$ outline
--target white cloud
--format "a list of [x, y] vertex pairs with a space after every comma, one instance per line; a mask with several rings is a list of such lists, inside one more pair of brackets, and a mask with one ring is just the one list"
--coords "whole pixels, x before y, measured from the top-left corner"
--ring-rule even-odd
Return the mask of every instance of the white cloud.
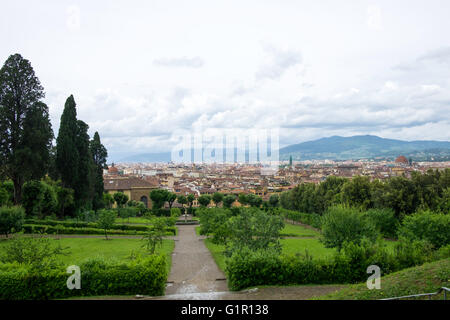
[[66, 21], [66, 25], [69, 31], [78, 31], [81, 27], [81, 17], [80, 10], [79, 6], [75, 5], [70, 5], [72, 6], [67, 7], [66, 11], [67, 17]]
[[372, 5], [367, 8], [367, 26], [372, 30], [381, 30], [382, 28], [382, 17], [381, 10], [378, 6]]

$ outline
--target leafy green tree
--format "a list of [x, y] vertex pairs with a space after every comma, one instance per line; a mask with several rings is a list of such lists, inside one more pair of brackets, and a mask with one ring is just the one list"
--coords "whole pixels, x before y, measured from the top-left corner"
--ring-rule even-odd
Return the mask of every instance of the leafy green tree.
[[33, 181], [26, 182], [23, 187], [23, 196], [22, 198], [23, 206], [28, 216], [35, 216], [41, 219], [47, 216], [55, 214], [57, 210], [58, 201], [56, 192], [52, 186], [42, 181], [38, 181], [32, 180]]
[[177, 195], [175, 193], [169, 192], [167, 196], [166, 202], [167, 201], [169, 206], [169, 210], [173, 209], [172, 208], [172, 206], [174, 202], [177, 198]]
[[[30, 62], [17, 53], [7, 59], [0, 71], [0, 175], [5, 175], [12, 180], [14, 187], [14, 204], [21, 204], [22, 185], [30, 177], [40, 179], [43, 175], [48, 165], [49, 151], [53, 135], [49, 119], [47, 106], [40, 101], [45, 95], [39, 80], [36, 76]], [[30, 164], [30, 159], [36, 162]], [[24, 166], [25, 163], [31, 166]]]
[[105, 230], [104, 231], [106, 240], [108, 240], [107, 231], [107, 230], [112, 228], [114, 226], [116, 217], [116, 213], [112, 210], [107, 210], [103, 209], [99, 211], [99, 217], [97, 223], [98, 227]]
[[231, 208], [233, 203], [236, 201], [236, 197], [232, 195], [226, 195], [223, 200], [223, 206], [226, 208]]
[[248, 196], [246, 194], [242, 193], [240, 193], [238, 197], [238, 200], [240, 204], [244, 206], [248, 204]]
[[[181, 204], [183, 206], [188, 203], [187, 197], [183, 195], [178, 195], [177, 200], [177, 202]], [[187, 220], [187, 216], [185, 213], [185, 221]]]
[[383, 195], [383, 201], [384, 207], [388, 208], [392, 208], [395, 212], [397, 218], [400, 218], [404, 215], [410, 214], [417, 211], [419, 201], [416, 193], [416, 189], [414, 183], [410, 180], [404, 177], [394, 177], [388, 180], [385, 191]]
[[449, 187], [445, 189], [439, 203], [439, 208], [441, 212], [445, 214], [449, 214], [450, 212], [450, 187]]
[[103, 203], [105, 204], [106, 208], [111, 209], [115, 201], [113, 197], [110, 193], [104, 193], [103, 196]]
[[423, 240], [427, 241], [437, 248], [448, 245], [450, 244], [450, 215], [440, 214], [428, 210], [426, 211], [420, 211], [414, 214], [407, 216], [403, 219], [401, 227], [399, 229], [399, 236], [404, 238], [411, 242], [417, 240]]
[[164, 189], [155, 189], [150, 192], [150, 197], [152, 201], [153, 205], [152, 208], [156, 210], [162, 209], [164, 205], [167, 200], [169, 195], [169, 191]]
[[194, 194], [190, 194], [187, 196], [187, 200], [189, 205], [189, 213], [193, 214], [192, 213], [192, 207], [195, 200], [195, 198]]
[[93, 158], [94, 168], [94, 186], [93, 205], [93, 209], [97, 210], [105, 206], [103, 195], [104, 190], [103, 169], [107, 168], [106, 162], [107, 156], [107, 150], [100, 141], [100, 135], [96, 131], [93, 138], [90, 142], [90, 151]]
[[127, 195], [122, 192], [118, 192], [114, 193], [113, 197], [116, 203], [118, 208], [122, 208], [128, 201], [129, 199]]
[[154, 254], [158, 246], [161, 247], [163, 243], [163, 238], [165, 234], [166, 223], [163, 218], [153, 218], [151, 221], [152, 226], [153, 227], [148, 230], [147, 234], [142, 238], [145, 242], [144, 246], [142, 247], [146, 247], [150, 254]]
[[360, 244], [363, 238], [367, 238], [374, 243], [379, 234], [373, 222], [365, 218], [363, 214], [356, 208], [347, 207], [340, 205], [329, 208], [322, 218], [321, 224], [322, 232], [322, 236], [321, 240], [327, 248], [336, 248], [340, 251], [345, 242], [353, 242], [356, 244]]
[[369, 177], [361, 176], [357, 176], [350, 180], [344, 183], [342, 187], [342, 202], [350, 206], [358, 207], [364, 210], [372, 207], [371, 194], [371, 185]]
[[3, 181], [5, 182], [0, 182], [0, 206], [9, 205], [13, 203], [14, 197], [14, 187], [12, 182], [10, 181]]
[[23, 208], [18, 206], [7, 207], [3, 206], [4, 207], [0, 207], [0, 233], [4, 234], [7, 238], [9, 233], [20, 231], [24, 222], [25, 212]]
[[224, 195], [223, 194], [219, 192], [215, 192], [212, 197], [212, 199], [214, 202], [216, 206], [217, 207], [218, 207], [219, 203], [223, 201], [224, 197]]
[[256, 195], [252, 194], [248, 194], [247, 197], [247, 203], [252, 207], [260, 208], [259, 207], [261, 206], [262, 202], [262, 198]]
[[206, 194], [202, 195], [198, 198], [198, 200], [199, 204], [203, 207], [207, 207], [210, 203], [212, 199], [212, 197], [210, 195]]
[[240, 250], [244, 247], [248, 247], [252, 250], [266, 249], [271, 249], [281, 253], [281, 245], [279, 241], [280, 237], [280, 232], [284, 227], [284, 223], [281, 217], [275, 215], [271, 215], [265, 212], [255, 208], [247, 208], [242, 210], [240, 215], [231, 218], [228, 223], [229, 224], [228, 229], [230, 231], [229, 240], [225, 251], [227, 256], [231, 256], [235, 251]]
[[274, 207], [272, 208], [278, 207], [279, 203], [279, 199], [280, 200], [278, 195], [276, 194], [272, 194], [274, 195], [271, 195], [269, 199], [269, 203], [270, 207]]

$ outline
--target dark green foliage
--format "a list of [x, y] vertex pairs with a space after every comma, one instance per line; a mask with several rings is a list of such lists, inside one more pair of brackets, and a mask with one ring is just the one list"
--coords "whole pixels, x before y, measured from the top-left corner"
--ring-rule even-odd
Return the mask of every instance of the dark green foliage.
[[324, 243], [325, 247], [331, 248], [336, 247], [339, 251], [345, 242], [354, 242], [359, 244], [363, 238], [367, 238], [374, 242], [377, 238], [379, 234], [373, 222], [365, 218], [363, 214], [358, 209], [341, 206], [337, 206], [333, 207], [330, 207], [326, 213], [322, 218], [321, 226], [322, 230], [322, 236], [321, 241]]
[[166, 201], [168, 202], [169, 208], [169, 212], [172, 208], [172, 206], [174, 202], [177, 198], [177, 195], [175, 193], [169, 192], [167, 195]]
[[126, 195], [122, 192], [116, 192], [115, 194], [114, 192], [113, 198], [116, 203], [118, 207], [118, 208], [122, 208], [128, 201], [129, 199], [127, 195]]
[[36, 274], [30, 266], [15, 263], [11, 264], [0, 264], [0, 299], [15, 300], [21, 300], [30, 299], [35, 300], [63, 298], [74, 296], [124, 295], [144, 294], [151, 296], [158, 296], [164, 294], [167, 278], [166, 258], [162, 255], [153, 255], [143, 258], [139, 257], [127, 263], [121, 263], [100, 259], [90, 259], [80, 264], [81, 276], [81, 290], [68, 290], [66, 283], [69, 275], [63, 267], [50, 269]]
[[94, 189], [93, 200], [93, 209], [96, 210], [103, 208], [105, 205], [103, 195], [104, 190], [103, 173], [103, 169], [107, 168], [106, 163], [107, 156], [107, 152], [106, 148], [102, 144], [98, 132], [95, 132], [93, 139], [90, 142], [90, 150], [93, 160], [94, 165], [93, 170]]
[[217, 207], [223, 200], [224, 199], [224, 195], [223, 194], [219, 192], [215, 192], [212, 197], [212, 199], [214, 202], [216, 206]]
[[27, 216], [35, 216], [41, 218], [54, 214], [56, 211], [58, 203], [58, 198], [56, 193], [53, 187], [42, 181], [35, 181], [31, 180], [33, 181], [26, 182], [23, 187], [23, 196], [22, 200]]
[[143, 245], [143, 247], [146, 247], [150, 254], [154, 254], [157, 247], [161, 247], [163, 243], [163, 237], [165, 233], [166, 224], [164, 220], [160, 218], [156, 218], [151, 220], [151, 222], [153, 226], [153, 228], [149, 229], [145, 236], [144, 236], [142, 240], [146, 242]]
[[5, 181], [1, 182], [0, 180], [0, 206], [9, 205], [13, 204], [14, 198], [14, 186], [12, 182], [10, 181]]
[[279, 203], [279, 199], [280, 200], [278, 195], [276, 194], [274, 194], [270, 196], [269, 201], [269, 205], [272, 207], [278, 207]]
[[231, 231], [227, 222], [231, 216], [231, 212], [229, 210], [217, 208], [213, 210], [211, 209], [204, 209], [200, 208], [197, 213], [200, 218], [201, 227], [200, 228], [200, 234], [204, 235], [211, 234], [213, 235], [212, 242], [218, 244], [225, 244], [229, 237]]
[[36, 272], [42, 272], [49, 269], [54, 268], [60, 265], [57, 259], [57, 255], [66, 254], [66, 251], [61, 247], [59, 243], [56, 246], [52, 244], [52, 239], [41, 237], [24, 237], [22, 238], [14, 238], [8, 241], [3, 253], [0, 257], [0, 263], [15, 263], [29, 265]]
[[99, 228], [104, 229], [105, 238], [108, 239], [107, 234], [107, 230], [112, 228], [112, 227], [115, 223], [116, 216], [116, 212], [112, 210], [107, 210], [103, 209], [99, 211], [99, 216], [97, 224]]
[[372, 206], [371, 195], [371, 186], [369, 178], [361, 176], [357, 176], [344, 183], [342, 187], [342, 202], [345, 204], [363, 209], [370, 208]]
[[94, 187], [96, 175], [96, 172], [92, 154], [89, 146], [90, 144], [88, 132], [88, 125], [81, 120], [77, 120], [77, 132], [76, 143], [78, 155], [78, 175], [73, 188], [74, 190], [75, 202], [76, 208], [83, 209], [92, 209], [92, 204], [94, 193]]
[[16, 206], [8, 207], [2, 206], [0, 209], [0, 233], [5, 235], [7, 237], [9, 233], [17, 232], [21, 231], [25, 216], [25, 212], [23, 208]]
[[48, 165], [49, 155], [49, 149], [53, 135], [49, 119], [47, 106], [40, 101], [44, 96], [44, 92], [39, 80], [35, 75], [34, 71], [29, 61], [25, 59], [19, 54], [14, 54], [7, 59], [0, 71], [0, 176], [7, 176], [14, 183], [14, 204], [21, 203], [22, 185], [28, 178], [41, 179]]
[[150, 192], [150, 197], [152, 201], [152, 209], [153, 209], [157, 210], [162, 208], [167, 200], [170, 192], [164, 189], [155, 189]]
[[263, 285], [289, 285], [355, 283], [368, 280], [367, 267], [371, 265], [379, 266], [383, 275], [416, 265], [422, 264], [429, 261], [433, 261], [435, 258], [426, 247], [417, 243], [401, 242], [398, 246], [402, 248], [391, 252], [381, 243], [374, 244], [364, 240], [359, 246], [353, 243], [345, 243], [341, 251], [330, 258], [324, 259], [314, 259], [306, 251], [305, 255], [280, 255], [276, 252], [271, 250], [253, 250], [243, 247], [240, 251], [235, 251], [231, 257], [226, 260], [226, 270], [228, 285], [231, 290], [240, 290], [247, 287]]
[[233, 203], [236, 201], [236, 197], [232, 195], [226, 195], [223, 200], [223, 206], [226, 208], [231, 208]]
[[405, 217], [399, 230], [399, 235], [409, 240], [425, 240], [429, 242], [437, 248], [450, 244], [450, 215], [446, 214], [439, 214], [428, 211], [422, 211], [415, 214]]
[[396, 236], [399, 225], [399, 221], [396, 218], [393, 210], [389, 209], [368, 209], [364, 214], [366, 215], [367, 219], [371, 221], [375, 226], [382, 236], [388, 238], [395, 238]]
[[207, 207], [211, 202], [212, 198], [211, 196], [207, 194], [204, 194], [199, 196], [198, 201], [201, 207]]
[[274, 251], [281, 252], [281, 245], [279, 241], [280, 237], [280, 232], [284, 227], [284, 222], [279, 216], [271, 215], [258, 209], [252, 209], [243, 209], [239, 215], [231, 217], [227, 223], [229, 235], [227, 243], [226, 254], [231, 255], [234, 251], [239, 250], [243, 247], [247, 247], [252, 250], [265, 249], [273, 249]]
[[73, 95], [70, 95], [65, 102], [64, 110], [62, 114], [57, 140], [56, 155], [56, 167], [62, 182], [63, 187], [74, 189], [77, 183], [79, 171], [79, 156], [77, 146], [78, 125], [77, 121], [76, 104]]
[[317, 214], [311, 213], [303, 213], [295, 211], [290, 210], [280, 209], [279, 211], [278, 209], [278, 214], [286, 219], [296, 222], [300, 222], [300, 223], [312, 226], [312, 227], [320, 229], [321, 227], [321, 216]]

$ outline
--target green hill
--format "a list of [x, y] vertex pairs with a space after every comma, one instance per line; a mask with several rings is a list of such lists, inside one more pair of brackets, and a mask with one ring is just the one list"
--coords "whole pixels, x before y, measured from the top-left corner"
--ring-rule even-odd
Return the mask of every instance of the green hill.
[[[435, 292], [442, 287], [450, 287], [450, 258], [437, 261], [424, 264], [424, 265], [406, 269], [381, 277], [381, 289], [368, 289], [366, 283], [359, 284], [350, 286], [337, 292], [325, 295], [317, 298], [323, 300], [372, 300], [395, 297], [417, 294]], [[443, 293], [431, 299], [443, 299]], [[449, 300], [450, 298], [450, 293], [446, 293]]]
[[288, 146], [280, 149], [280, 160], [288, 160], [290, 155], [296, 160], [329, 159], [339, 160], [356, 159], [395, 159], [398, 155], [403, 155], [416, 161], [430, 161], [437, 160], [441, 161], [450, 160], [450, 142], [444, 141], [406, 141], [390, 139], [386, 139], [375, 136], [367, 135], [347, 137], [334, 136], [321, 139]]

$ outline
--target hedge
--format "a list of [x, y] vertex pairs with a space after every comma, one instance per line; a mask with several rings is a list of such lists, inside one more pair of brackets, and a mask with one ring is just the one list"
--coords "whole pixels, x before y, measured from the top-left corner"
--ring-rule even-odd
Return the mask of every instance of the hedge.
[[247, 248], [235, 252], [231, 257], [226, 260], [226, 273], [230, 290], [240, 290], [244, 288], [261, 285], [283, 285], [356, 283], [366, 280], [368, 276], [367, 268], [370, 264], [379, 266], [383, 275], [409, 267], [440, 258], [448, 258], [449, 251], [441, 252], [440, 256], [428, 254], [425, 247], [418, 243], [401, 243], [394, 253], [389, 252], [385, 247], [377, 246], [359, 246], [351, 243], [345, 245], [342, 251], [327, 259], [314, 259], [308, 256], [288, 255], [279, 255], [275, 252], [270, 250], [261, 250], [253, 251]]
[[320, 229], [321, 227], [321, 216], [317, 214], [313, 213], [304, 213], [290, 210], [282, 209], [278, 209], [282, 212], [280, 214], [286, 219], [298, 222], [309, 225], [315, 228]]
[[10, 264], [0, 264], [0, 299], [13, 300], [37, 300], [63, 298], [78, 296], [117, 295], [134, 295], [138, 294], [156, 296], [164, 294], [167, 277], [166, 259], [164, 255], [155, 255], [144, 258], [139, 258], [128, 263], [120, 263], [99, 259], [91, 259], [79, 265], [81, 273], [81, 289], [68, 289], [66, 283], [70, 275], [63, 267], [42, 271], [31, 270], [29, 266], [20, 265], [16, 263]]
[[[54, 226], [60, 225], [65, 227], [80, 228], [98, 228], [97, 223], [89, 222], [62, 221], [50, 220], [28, 219], [26, 219], [25, 224], [47, 225]], [[145, 231], [149, 230], [152, 226], [145, 226], [139, 225], [141, 226], [133, 225], [117, 224], [113, 226], [112, 225], [111, 229], [120, 230], [126, 230]]]
[[[65, 234], [96, 235], [104, 235], [104, 229], [83, 227], [84, 228], [66, 227], [60, 227], [47, 225], [24, 224], [23, 229], [24, 233], [29, 234], [37, 233], [56, 234]], [[124, 230], [111, 229], [107, 231], [109, 235], [144, 235], [148, 233], [146, 231]], [[166, 235], [176, 235], [177, 231], [176, 227], [166, 227]]]

